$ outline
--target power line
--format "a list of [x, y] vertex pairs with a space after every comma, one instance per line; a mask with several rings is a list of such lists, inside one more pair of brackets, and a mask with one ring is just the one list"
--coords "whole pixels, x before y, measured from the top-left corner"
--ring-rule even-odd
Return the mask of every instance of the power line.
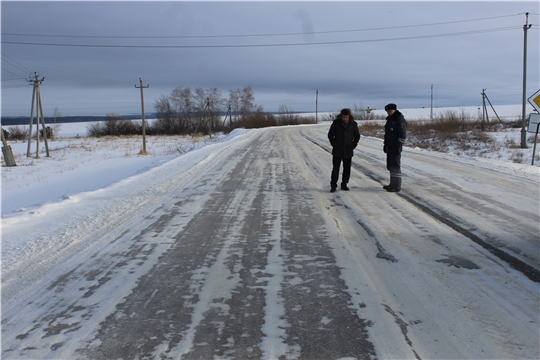
[[[60, 65], [53, 63], [43, 61], [39, 60], [16, 56], [17, 58], [26, 60], [31, 61], [35, 63], [40, 64], [51, 65], [47, 66], [39, 65], [39, 68], [55, 73], [70, 73], [74, 74], [78, 76], [83, 76], [94, 79], [97, 77], [102, 77], [108, 79], [114, 78], [121, 79], [125, 79], [124, 77], [108, 74], [91, 71], [84, 69], [77, 68], [64, 65]], [[9, 72], [16, 76], [18, 75]], [[10, 72], [5, 69], [2, 70]], [[26, 77], [23, 78], [26, 80]], [[1, 80], [4, 81], [4, 79]]]
[[397, 41], [432, 38], [469, 35], [518, 29], [521, 29], [521, 26], [510, 26], [506, 27], [488, 29], [467, 31], [441, 34], [425, 35], [376, 39], [337, 41], [316, 42], [308, 43], [293, 43], [271, 44], [243, 44], [221, 45], [114, 45], [92, 44], [73, 44], [51, 43], [22, 42], [2, 41], [2, 44], [27, 45], [34, 46], [47, 46], [70, 47], [106, 48], [239, 48], [262, 47], [304, 46], [362, 43], [392, 41]]
[[57, 38], [77, 38], [100, 39], [186, 39], [209, 38], [223, 38], [246, 37], [288, 36], [297, 35], [310, 35], [323, 34], [346, 33], [370, 31], [388, 30], [410, 28], [419, 27], [436, 26], [461, 23], [496, 19], [517, 16], [520, 14], [514, 14], [510, 15], [506, 15], [491, 17], [452, 21], [433, 23], [397, 26], [344, 30], [320, 31], [303, 32], [283, 33], [251, 34], [239, 34], [217, 35], [197, 35], [175, 36], [107, 36], [85, 35], [63, 35], [41, 34], [30, 34], [8, 33], [3, 33], [3, 35], [16, 36], [46, 37]]
[[[18, 69], [28, 74], [28, 73], [32, 73], [30, 71], [20, 64], [4, 53], [3, 52], [1, 53], [3, 57], [9, 59], [9, 61], [5, 59], [4, 60], [4, 61]], [[16, 76], [18, 75], [11, 73]], [[6, 71], [8, 70], [3, 69]]]
[[28, 84], [24, 84], [26, 85], [2, 85], [1, 88], [2, 89], [19, 88], [23, 88], [22, 87], [28, 88]]
[[[20, 76], [4, 68], [2, 68], [2, 71], [5, 71], [15, 76]], [[25, 79], [24, 78], [20, 77], [19, 77], [19, 78], [15, 80]], [[5, 81], [5, 79], [2, 79], [2, 81]]]

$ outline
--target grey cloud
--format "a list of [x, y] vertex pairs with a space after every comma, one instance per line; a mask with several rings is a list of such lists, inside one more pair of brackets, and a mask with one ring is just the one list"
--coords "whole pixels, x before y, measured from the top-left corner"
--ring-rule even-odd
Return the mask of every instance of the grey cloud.
[[[522, 51], [524, 12], [531, 11], [530, 23], [538, 24], [538, 2], [219, 2], [74, 2], [2, 2], [2, 114], [28, 114], [32, 89], [23, 80], [30, 72], [37, 71], [46, 78], [42, 87], [43, 105], [51, 111], [56, 106], [66, 114], [79, 111], [105, 113], [136, 113], [141, 108], [134, 87], [140, 77], [149, 85], [146, 108], [151, 109], [154, 101], [178, 87], [205, 88], [218, 87], [226, 97], [229, 90], [252, 86], [258, 103], [269, 111], [276, 111], [281, 103], [300, 111], [314, 111], [315, 90], [319, 89], [321, 110], [332, 110], [358, 103], [376, 107], [391, 99], [405, 107], [429, 106], [430, 85], [434, 84], [437, 106], [477, 105], [480, 101], [480, 90], [487, 87], [491, 100], [501, 104], [521, 102]], [[529, 32], [529, 73], [528, 90], [535, 92], [539, 86], [538, 25]], [[77, 44], [85, 47], [10, 45], [7, 41]], [[511, 26], [511, 30], [464, 35], [425, 37], [437, 34], [450, 34]], [[208, 46], [203, 48], [153, 48], [127, 47], [127, 46]], [[27, 37], [8, 35], [21, 33], [36, 35], [62, 35], [58, 37], [37, 36]], [[91, 45], [107, 45], [119, 47], [88, 47]], [[277, 44], [297, 44], [293, 46], [272, 46]], [[462, 20], [485, 19], [470, 22]]]

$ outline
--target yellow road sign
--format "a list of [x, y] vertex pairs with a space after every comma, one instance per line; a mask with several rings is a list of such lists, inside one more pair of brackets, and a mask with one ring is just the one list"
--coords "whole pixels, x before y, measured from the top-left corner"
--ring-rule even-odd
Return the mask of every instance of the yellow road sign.
[[537, 91], [537, 92], [530, 97], [529, 96], [528, 101], [539, 113], [540, 111], [540, 90]]

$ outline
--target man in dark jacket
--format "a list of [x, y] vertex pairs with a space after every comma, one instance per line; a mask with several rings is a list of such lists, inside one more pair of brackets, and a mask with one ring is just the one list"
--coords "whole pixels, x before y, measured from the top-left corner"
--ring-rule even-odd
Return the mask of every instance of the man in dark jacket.
[[329, 130], [328, 135], [329, 140], [332, 146], [333, 166], [331, 177], [331, 192], [336, 192], [341, 162], [343, 162], [343, 170], [341, 186], [341, 190], [350, 190], [347, 186], [350, 178], [353, 151], [357, 146], [360, 139], [360, 134], [356, 123], [350, 109], [342, 109], [340, 113], [333, 122]]
[[406, 138], [406, 121], [402, 113], [397, 110], [397, 106], [391, 103], [385, 106], [385, 110], [389, 116], [386, 119], [384, 141], [383, 151], [386, 153], [387, 168], [390, 173], [390, 184], [382, 187], [389, 192], [399, 192], [401, 189], [402, 180], [401, 173], [401, 156], [402, 148]]

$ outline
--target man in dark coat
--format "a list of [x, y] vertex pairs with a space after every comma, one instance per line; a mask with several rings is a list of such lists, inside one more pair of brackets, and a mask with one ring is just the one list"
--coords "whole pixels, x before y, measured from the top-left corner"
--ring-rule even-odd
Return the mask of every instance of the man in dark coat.
[[331, 192], [336, 192], [341, 162], [343, 162], [343, 170], [341, 186], [341, 190], [350, 190], [347, 186], [350, 178], [352, 159], [354, 150], [357, 146], [360, 139], [360, 135], [357, 124], [354, 120], [351, 109], [342, 109], [340, 113], [333, 122], [329, 130], [328, 135], [329, 140], [332, 146], [333, 166], [331, 177]]
[[401, 189], [402, 180], [401, 173], [401, 156], [402, 148], [406, 138], [406, 121], [402, 113], [397, 110], [397, 106], [391, 103], [385, 106], [385, 110], [389, 116], [386, 119], [384, 141], [383, 151], [386, 153], [387, 168], [390, 173], [390, 184], [382, 187], [389, 192], [399, 192]]

